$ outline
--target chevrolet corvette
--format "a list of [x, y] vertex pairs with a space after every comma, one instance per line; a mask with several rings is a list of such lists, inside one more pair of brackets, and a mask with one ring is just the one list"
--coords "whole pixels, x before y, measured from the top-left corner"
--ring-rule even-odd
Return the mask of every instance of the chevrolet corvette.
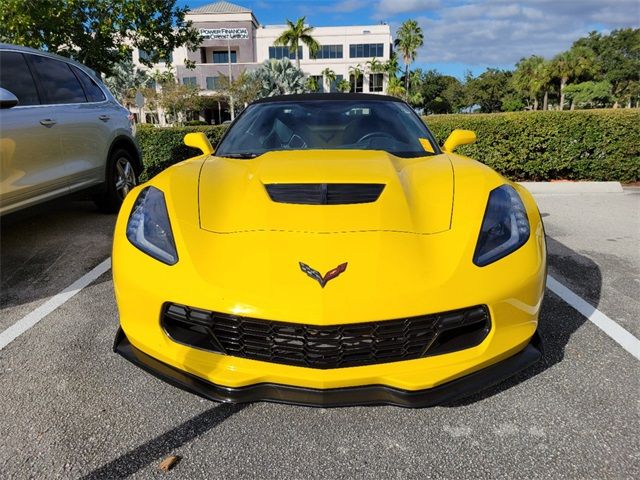
[[118, 217], [113, 244], [113, 273], [120, 325], [113, 349], [134, 364], [171, 384], [218, 402], [269, 401], [325, 407], [380, 404], [419, 407], [448, 403], [499, 383], [541, 359], [541, 342], [536, 332], [546, 277], [546, 247], [542, 221], [531, 193], [483, 164], [453, 152], [457, 147], [476, 141], [474, 132], [455, 129], [441, 147], [412, 107], [397, 98], [370, 94], [311, 94], [274, 97], [256, 101], [240, 113], [214, 150], [203, 133], [188, 133], [184, 142], [202, 154], [172, 166], [129, 192]]

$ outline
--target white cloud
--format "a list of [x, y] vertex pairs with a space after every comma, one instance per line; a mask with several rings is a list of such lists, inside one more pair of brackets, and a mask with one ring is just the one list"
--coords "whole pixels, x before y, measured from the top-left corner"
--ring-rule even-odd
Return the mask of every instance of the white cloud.
[[527, 0], [515, 3], [503, 0], [471, 0], [465, 3], [448, 3], [429, 15], [417, 16], [425, 37], [424, 46], [419, 53], [418, 62], [427, 64], [437, 62], [453, 62], [476, 66], [509, 65], [524, 57], [534, 54], [550, 57], [569, 47], [576, 40], [592, 30], [608, 30], [625, 27], [634, 27], [640, 25], [640, 2], [636, 0], [584, 0], [580, 1], [536, 0]]
[[424, 14], [440, 5], [440, 0], [380, 0], [375, 3], [375, 17], [380, 18], [406, 13], [411, 13]]

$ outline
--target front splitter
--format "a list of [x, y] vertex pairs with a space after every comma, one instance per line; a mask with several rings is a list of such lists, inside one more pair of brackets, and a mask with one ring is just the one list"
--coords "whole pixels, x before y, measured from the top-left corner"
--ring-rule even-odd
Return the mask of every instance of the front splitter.
[[133, 346], [120, 327], [116, 335], [113, 350], [135, 365], [172, 385], [211, 400], [227, 403], [245, 403], [259, 401], [265, 401], [319, 407], [334, 407], [364, 405], [392, 405], [411, 408], [428, 407], [451, 402], [488, 388], [501, 382], [539, 361], [542, 356], [540, 339], [536, 331], [531, 341], [523, 350], [508, 358], [483, 369], [452, 381], [432, 388], [417, 391], [399, 389], [382, 385], [369, 385], [353, 387], [322, 389], [307, 388], [282, 384], [262, 383], [235, 388], [215, 384], [166, 364], [155, 359]]

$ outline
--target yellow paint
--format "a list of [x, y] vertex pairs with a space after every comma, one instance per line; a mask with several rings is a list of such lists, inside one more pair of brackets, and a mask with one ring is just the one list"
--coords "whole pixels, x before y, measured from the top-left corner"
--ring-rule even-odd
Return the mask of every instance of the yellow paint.
[[[117, 222], [113, 250], [113, 274], [121, 325], [133, 345], [163, 362], [221, 385], [236, 387], [265, 382], [320, 388], [381, 384], [412, 390], [436, 386], [504, 359], [524, 347], [536, 329], [544, 285], [546, 254], [542, 224], [533, 199], [527, 191], [513, 184], [523, 199], [531, 224], [531, 238], [515, 253], [483, 268], [473, 265], [472, 259], [489, 193], [495, 187], [510, 182], [478, 162], [451, 153], [405, 160], [377, 151], [293, 151], [268, 153], [249, 161], [201, 156], [170, 168], [127, 195]], [[481, 345], [462, 351], [415, 360], [340, 369], [321, 370], [261, 362], [192, 349], [171, 341], [159, 326], [162, 303], [175, 302], [194, 307], [264, 319], [322, 325], [375, 321], [440, 312], [481, 304], [488, 305], [492, 319], [492, 331]], [[150, 184], [164, 191], [179, 257], [177, 265], [168, 266], [151, 258], [130, 244], [125, 235], [126, 223], [139, 190]], [[357, 205], [290, 205], [271, 202], [263, 183], [370, 182], [387, 184], [377, 202]], [[349, 268], [323, 289], [299, 269], [299, 260], [323, 273], [346, 261]]]
[[186, 134], [184, 138], [184, 144], [190, 147], [198, 149], [205, 155], [211, 154], [214, 150], [208, 139], [204, 133], [200, 132]]
[[419, 138], [420, 143], [426, 152], [433, 153], [435, 153], [433, 146], [429, 140], [425, 138]]
[[469, 130], [455, 129], [449, 136], [443, 145], [442, 150], [448, 153], [452, 153], [458, 146], [470, 144], [475, 143], [477, 138], [475, 132]]

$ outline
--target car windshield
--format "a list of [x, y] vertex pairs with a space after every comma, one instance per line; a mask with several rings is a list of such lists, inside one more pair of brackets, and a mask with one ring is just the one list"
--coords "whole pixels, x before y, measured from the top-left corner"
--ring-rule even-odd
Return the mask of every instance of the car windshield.
[[[216, 150], [215, 155], [236, 158], [253, 158], [266, 152], [283, 150], [338, 149], [382, 150], [401, 157], [414, 157], [431, 155], [438, 150], [431, 134], [425, 125], [409, 106], [401, 102], [385, 100], [328, 100], [278, 101], [254, 104], [248, 107], [232, 126]], [[420, 140], [431, 146], [424, 147]]]

